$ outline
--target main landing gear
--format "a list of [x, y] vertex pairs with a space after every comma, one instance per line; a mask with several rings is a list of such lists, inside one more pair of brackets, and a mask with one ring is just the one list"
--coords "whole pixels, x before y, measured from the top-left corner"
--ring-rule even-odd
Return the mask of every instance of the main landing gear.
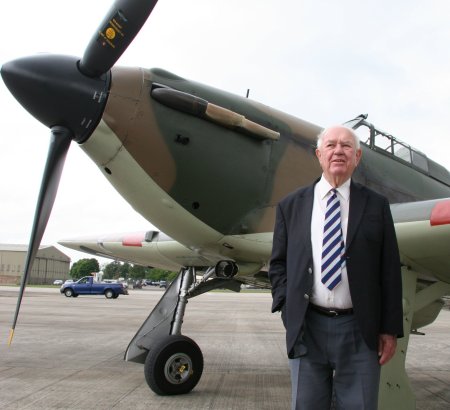
[[181, 334], [181, 329], [188, 299], [199, 295], [215, 288], [226, 288], [236, 291], [240, 291], [240, 283], [232, 279], [238, 271], [237, 265], [231, 261], [221, 261], [214, 267], [207, 269], [201, 280], [197, 281], [197, 269], [193, 267], [183, 268], [148, 317], [130, 343], [125, 354], [125, 360], [144, 363], [144, 375], [149, 386], [157, 395], [174, 395], [188, 393], [196, 386], [201, 377], [203, 370], [203, 356], [200, 348], [192, 339]]

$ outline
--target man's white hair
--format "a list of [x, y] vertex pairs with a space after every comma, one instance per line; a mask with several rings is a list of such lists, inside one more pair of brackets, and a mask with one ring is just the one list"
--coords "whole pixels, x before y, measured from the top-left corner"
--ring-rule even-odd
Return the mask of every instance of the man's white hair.
[[347, 130], [352, 136], [354, 140], [356, 149], [360, 149], [360, 142], [359, 138], [353, 129], [343, 125], [335, 125], [323, 129], [318, 135], [317, 138], [317, 148], [320, 149], [323, 139], [323, 138], [331, 129], [338, 128], [343, 128]]

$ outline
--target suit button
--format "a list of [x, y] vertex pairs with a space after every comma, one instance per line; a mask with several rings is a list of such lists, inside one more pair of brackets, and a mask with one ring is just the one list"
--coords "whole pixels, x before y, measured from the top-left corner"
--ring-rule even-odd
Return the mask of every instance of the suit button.
[[313, 273], [313, 271], [311, 267], [308, 268], [308, 273], [311, 274]]
[[304, 294], [304, 299], [309, 300], [309, 298], [310, 298], [308, 294]]

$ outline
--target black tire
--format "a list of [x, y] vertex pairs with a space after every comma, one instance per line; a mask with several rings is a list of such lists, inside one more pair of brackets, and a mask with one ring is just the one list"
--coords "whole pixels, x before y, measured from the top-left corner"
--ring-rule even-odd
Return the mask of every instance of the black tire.
[[64, 293], [66, 297], [70, 297], [74, 296], [74, 292], [73, 289], [69, 288], [66, 288], [64, 291]]
[[145, 362], [144, 369], [145, 377], [148, 385], [157, 395], [176, 395], [189, 393], [197, 384], [201, 377], [203, 370], [203, 355], [198, 345], [191, 339], [185, 336], [179, 335], [170, 335], [158, 341], [148, 354]]
[[113, 299], [117, 299], [119, 296], [119, 294], [114, 294]]
[[112, 289], [106, 289], [104, 293], [104, 294], [107, 299], [111, 299], [113, 298], [115, 293], [114, 293]]

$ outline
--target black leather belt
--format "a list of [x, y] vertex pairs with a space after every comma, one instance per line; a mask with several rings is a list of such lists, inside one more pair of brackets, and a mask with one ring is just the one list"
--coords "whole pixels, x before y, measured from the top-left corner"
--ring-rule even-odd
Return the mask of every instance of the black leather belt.
[[326, 316], [333, 317], [337, 316], [353, 314], [353, 308], [344, 309], [334, 308], [328, 308], [315, 305], [311, 303], [309, 305], [310, 308], [319, 313]]

